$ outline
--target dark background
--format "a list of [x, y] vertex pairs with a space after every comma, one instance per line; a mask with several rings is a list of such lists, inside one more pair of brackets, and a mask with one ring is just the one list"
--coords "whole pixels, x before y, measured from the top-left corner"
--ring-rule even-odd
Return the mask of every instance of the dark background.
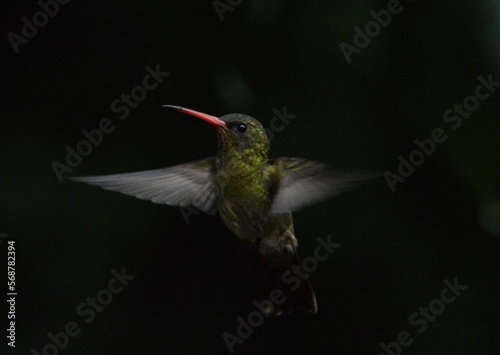
[[[249, 113], [268, 127], [274, 108], [298, 115], [282, 132], [275, 134], [271, 156], [296, 156], [326, 162], [334, 167], [397, 172], [399, 154], [406, 158], [416, 147], [413, 140], [429, 138], [434, 128], [443, 128], [449, 138], [392, 193], [384, 179], [295, 214], [295, 228], [301, 257], [311, 256], [318, 237], [331, 236], [341, 247], [311, 275], [320, 310], [316, 316], [298, 314], [268, 319], [242, 344], [235, 345], [236, 354], [381, 354], [380, 342], [394, 342], [401, 331], [408, 331], [414, 340], [402, 354], [498, 354], [499, 309], [498, 254], [500, 250], [499, 129], [500, 90], [496, 90], [455, 132], [443, 119], [443, 112], [473, 94], [480, 75], [500, 80], [500, 8], [497, 1], [404, 1], [400, 13], [348, 64], [339, 46], [342, 41], [353, 45], [354, 25], [362, 28], [373, 19], [369, 11], [387, 9], [387, 1], [300, 2], [246, 0], [225, 14], [221, 22], [211, 1], [71, 1], [15, 54], [6, 34], [21, 32], [23, 15], [30, 19], [41, 8], [34, 0], [4, 4], [2, 27], [2, 102], [0, 132], [0, 232], [10, 235], [0, 243], [1, 254], [6, 255], [6, 240], [16, 240], [17, 301], [16, 350], [4, 345], [6, 331], [1, 334], [5, 354], [26, 354], [50, 342], [46, 334], [61, 332], [69, 321], [76, 321], [82, 330], [59, 354], [228, 354], [222, 333], [236, 334], [237, 316], [248, 317], [257, 294], [252, 255], [225, 227], [218, 216], [191, 215], [187, 225], [178, 208], [154, 204], [70, 181], [58, 182], [51, 165], [54, 160], [64, 164], [67, 145], [74, 148], [84, 138], [81, 131], [97, 128], [101, 119], [108, 116], [117, 127], [69, 175], [105, 174], [161, 168], [215, 154], [216, 138], [212, 128], [204, 122], [159, 107], [163, 104], [177, 104], [219, 116], [232, 112]], [[88, 325], [75, 311], [78, 305], [108, 285], [112, 269], [123, 269], [136, 278]], [[158, 66], [170, 75], [123, 121], [110, 110], [110, 103], [142, 82], [147, 66]], [[454, 280], [469, 287], [421, 334], [407, 322], [410, 315], [440, 296], [444, 279]], [[7, 326], [6, 311], [2, 309], [2, 329]], [[2, 295], [7, 284], [2, 270]]]

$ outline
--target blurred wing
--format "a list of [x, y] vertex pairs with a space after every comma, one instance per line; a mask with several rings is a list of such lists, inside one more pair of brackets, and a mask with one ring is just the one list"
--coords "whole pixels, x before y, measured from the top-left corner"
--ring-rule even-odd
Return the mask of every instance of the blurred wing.
[[269, 166], [268, 169], [273, 169], [276, 177], [276, 182], [274, 188], [274, 196], [271, 208], [271, 213], [284, 213], [298, 210], [306, 206], [341, 193], [357, 186], [381, 175], [377, 173], [363, 173], [334, 171], [326, 164], [295, 158], [280, 158], [275, 160], [273, 165]]
[[154, 203], [185, 207], [189, 206], [193, 206], [207, 213], [212, 214], [216, 212], [216, 194], [213, 183], [213, 167], [215, 162], [215, 158], [209, 158], [167, 168], [147, 171], [100, 176], [72, 177], [67, 179], [92, 185], [98, 186], [104, 189], [119, 192], [145, 200], [149, 200]]

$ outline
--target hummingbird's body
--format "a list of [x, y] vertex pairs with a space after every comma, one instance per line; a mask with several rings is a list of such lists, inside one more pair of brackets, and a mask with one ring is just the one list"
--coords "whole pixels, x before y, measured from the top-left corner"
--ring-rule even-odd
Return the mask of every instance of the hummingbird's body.
[[298, 309], [316, 313], [317, 307], [314, 292], [308, 279], [303, 279], [293, 290], [285, 283], [285, 274], [293, 265], [300, 266], [296, 249], [298, 245], [294, 230], [291, 212], [332, 195], [365, 180], [368, 176], [335, 173], [323, 164], [295, 158], [268, 159], [270, 143], [263, 127], [255, 118], [240, 114], [229, 114], [219, 118], [176, 106], [179, 111], [202, 119], [215, 126], [218, 137], [218, 155], [214, 158], [209, 158], [168, 168], [141, 172], [101, 176], [70, 178], [83, 182], [131, 195], [157, 203], [181, 206], [193, 206], [209, 214], [218, 212], [227, 227], [241, 240], [253, 246], [256, 250], [261, 283], [262, 296], [268, 299], [272, 290], [281, 289], [287, 301], [273, 309], [276, 315]]
[[289, 312], [296, 308], [316, 313], [317, 309], [314, 293], [308, 279], [301, 283], [302, 289], [306, 289], [307, 299], [296, 300], [299, 293], [292, 293], [282, 280], [284, 272], [294, 264], [299, 265], [296, 249], [297, 241], [294, 235], [292, 213], [271, 214], [272, 197], [268, 187], [277, 177], [269, 174], [275, 170], [264, 164], [248, 172], [249, 166], [240, 166], [240, 170], [231, 170], [233, 174], [227, 174], [224, 168], [221, 174], [215, 174], [223, 177], [219, 180], [215, 179], [220, 189], [217, 204], [218, 212], [225, 224], [239, 239], [252, 245], [257, 251], [257, 262], [262, 296], [268, 299], [271, 292], [275, 289], [281, 289], [285, 294], [287, 301], [282, 307], [275, 306], [275, 313], [279, 315], [284, 312]]
[[[217, 205], [219, 213], [227, 227], [243, 241], [254, 242], [272, 229], [277, 221], [276, 216], [267, 216], [272, 204], [269, 187], [273, 177], [267, 167], [269, 144], [266, 136], [259, 133], [253, 137], [254, 143], [243, 149], [238, 149], [234, 146], [238, 143], [233, 139], [229, 139], [223, 135], [219, 138], [219, 147], [215, 165], [215, 183], [218, 191], [217, 196]], [[246, 125], [257, 129], [262, 127], [257, 121], [251, 122], [247, 119]], [[245, 117], [242, 115], [233, 115], [235, 120], [241, 121]]]

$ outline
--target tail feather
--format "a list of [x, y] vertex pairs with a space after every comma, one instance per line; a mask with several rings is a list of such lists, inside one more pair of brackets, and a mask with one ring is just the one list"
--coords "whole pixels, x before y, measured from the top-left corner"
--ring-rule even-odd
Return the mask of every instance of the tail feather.
[[[288, 244], [286, 248], [274, 249], [271, 254], [267, 248], [258, 247], [257, 254], [257, 262], [262, 298], [273, 301], [274, 298], [280, 301], [277, 303], [272, 302], [273, 308], [268, 310], [278, 316], [284, 313], [288, 314], [296, 310], [315, 314], [317, 311], [317, 304], [313, 288], [309, 280], [309, 275], [303, 273], [294, 273], [294, 269], [299, 270], [301, 264], [297, 254], [296, 247]], [[271, 296], [275, 294], [283, 295], [281, 297]], [[282, 294], [276, 291], [274, 290], [281, 290]]]

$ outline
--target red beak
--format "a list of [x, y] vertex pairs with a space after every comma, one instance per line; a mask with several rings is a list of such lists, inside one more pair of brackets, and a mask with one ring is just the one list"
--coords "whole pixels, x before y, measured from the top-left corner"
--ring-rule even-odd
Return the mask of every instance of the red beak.
[[176, 109], [181, 112], [185, 114], [187, 114], [196, 117], [205, 121], [216, 127], [225, 127], [226, 125], [224, 121], [217, 117], [193, 110], [181, 107], [182, 106], [166, 105], [162, 105], [162, 107], [167, 107]]

